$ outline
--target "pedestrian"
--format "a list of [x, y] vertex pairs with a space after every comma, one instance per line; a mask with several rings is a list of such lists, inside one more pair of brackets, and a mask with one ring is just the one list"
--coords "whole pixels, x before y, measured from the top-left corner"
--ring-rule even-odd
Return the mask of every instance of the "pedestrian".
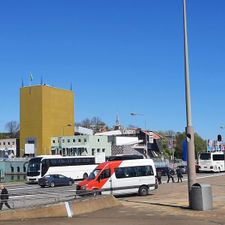
[[161, 172], [159, 171], [157, 171], [157, 173], [156, 177], [158, 181], [158, 184], [161, 184]]
[[167, 178], [167, 182], [168, 184], [171, 178], [173, 183], [174, 183], [174, 177], [172, 175], [172, 171], [169, 167], [167, 170], [167, 176], [168, 180]]
[[182, 178], [183, 178], [182, 172], [180, 168], [179, 169], [178, 167], [176, 171], [178, 180], [177, 181], [179, 184], [179, 181], [182, 182]]
[[1, 188], [0, 204], [0, 209], [1, 211], [4, 203], [9, 209], [11, 209], [10, 205], [8, 203], [9, 196], [8, 191], [2, 184], [0, 188]]

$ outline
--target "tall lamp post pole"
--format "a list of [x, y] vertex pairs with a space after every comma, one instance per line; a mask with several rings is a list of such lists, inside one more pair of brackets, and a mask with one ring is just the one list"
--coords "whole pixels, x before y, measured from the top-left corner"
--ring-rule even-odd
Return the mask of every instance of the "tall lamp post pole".
[[71, 127], [72, 125], [73, 124], [68, 124], [62, 127], [62, 134], [64, 137], [64, 128], [67, 127]]
[[[148, 143], [147, 134], [145, 133], [145, 138], [146, 146], [145, 144], [146, 158], [148, 154]], [[130, 115], [133, 116], [144, 116], [144, 114], [131, 112]], [[145, 120], [145, 126], [144, 124], [145, 127], [146, 132], [145, 130], [146, 133], [147, 132], [146, 123], [146, 118]]]
[[187, 124], [186, 128], [187, 148], [187, 156], [188, 176], [188, 191], [189, 203], [189, 207], [192, 208], [191, 187], [196, 181], [195, 161], [195, 157], [194, 136], [194, 130], [192, 126], [191, 111], [191, 107], [190, 88], [189, 71], [188, 50], [187, 28], [186, 4], [186, 0], [183, 0], [183, 17], [184, 37], [184, 51], [185, 67], [185, 86], [186, 106], [186, 120]]

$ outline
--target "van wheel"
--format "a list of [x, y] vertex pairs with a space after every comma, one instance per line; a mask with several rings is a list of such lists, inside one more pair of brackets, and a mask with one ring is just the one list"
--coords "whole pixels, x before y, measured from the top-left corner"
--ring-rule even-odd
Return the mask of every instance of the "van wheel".
[[50, 188], [51, 186], [52, 188], [55, 186], [54, 182], [51, 182], [50, 184]]
[[146, 196], [148, 194], [148, 190], [147, 186], [141, 186], [139, 189], [138, 194], [141, 196]]
[[86, 172], [85, 174], [84, 172], [83, 177], [84, 180], [88, 178], [88, 174]]

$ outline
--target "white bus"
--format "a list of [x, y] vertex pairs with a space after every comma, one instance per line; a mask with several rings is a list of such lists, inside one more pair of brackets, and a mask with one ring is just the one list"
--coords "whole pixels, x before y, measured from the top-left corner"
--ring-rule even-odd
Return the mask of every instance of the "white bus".
[[41, 155], [43, 156], [38, 156], [30, 159], [28, 163], [27, 174], [27, 182], [30, 183], [34, 183], [38, 182], [38, 179], [48, 174], [61, 174], [71, 178], [75, 180], [78, 180], [86, 178], [97, 166], [98, 165], [95, 160], [95, 156], [68, 156], [64, 157], [59, 155]]
[[198, 160], [199, 170], [201, 172], [218, 172], [225, 171], [225, 165], [224, 152], [207, 152], [203, 153], [200, 153], [199, 156]]

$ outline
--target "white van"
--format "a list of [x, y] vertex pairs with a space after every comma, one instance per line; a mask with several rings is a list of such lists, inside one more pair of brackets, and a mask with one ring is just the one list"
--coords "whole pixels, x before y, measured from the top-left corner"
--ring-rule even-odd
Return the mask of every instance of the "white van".
[[93, 172], [89, 176], [87, 179], [78, 183], [77, 188], [78, 192], [80, 191], [81, 193], [95, 190], [101, 193], [108, 194], [118, 195], [122, 194], [126, 194], [137, 193], [142, 196], [149, 194], [150, 191], [158, 188], [158, 185], [156, 177], [156, 171], [154, 163], [152, 159], [136, 159], [132, 160], [122, 160], [110, 161], [99, 164]]

